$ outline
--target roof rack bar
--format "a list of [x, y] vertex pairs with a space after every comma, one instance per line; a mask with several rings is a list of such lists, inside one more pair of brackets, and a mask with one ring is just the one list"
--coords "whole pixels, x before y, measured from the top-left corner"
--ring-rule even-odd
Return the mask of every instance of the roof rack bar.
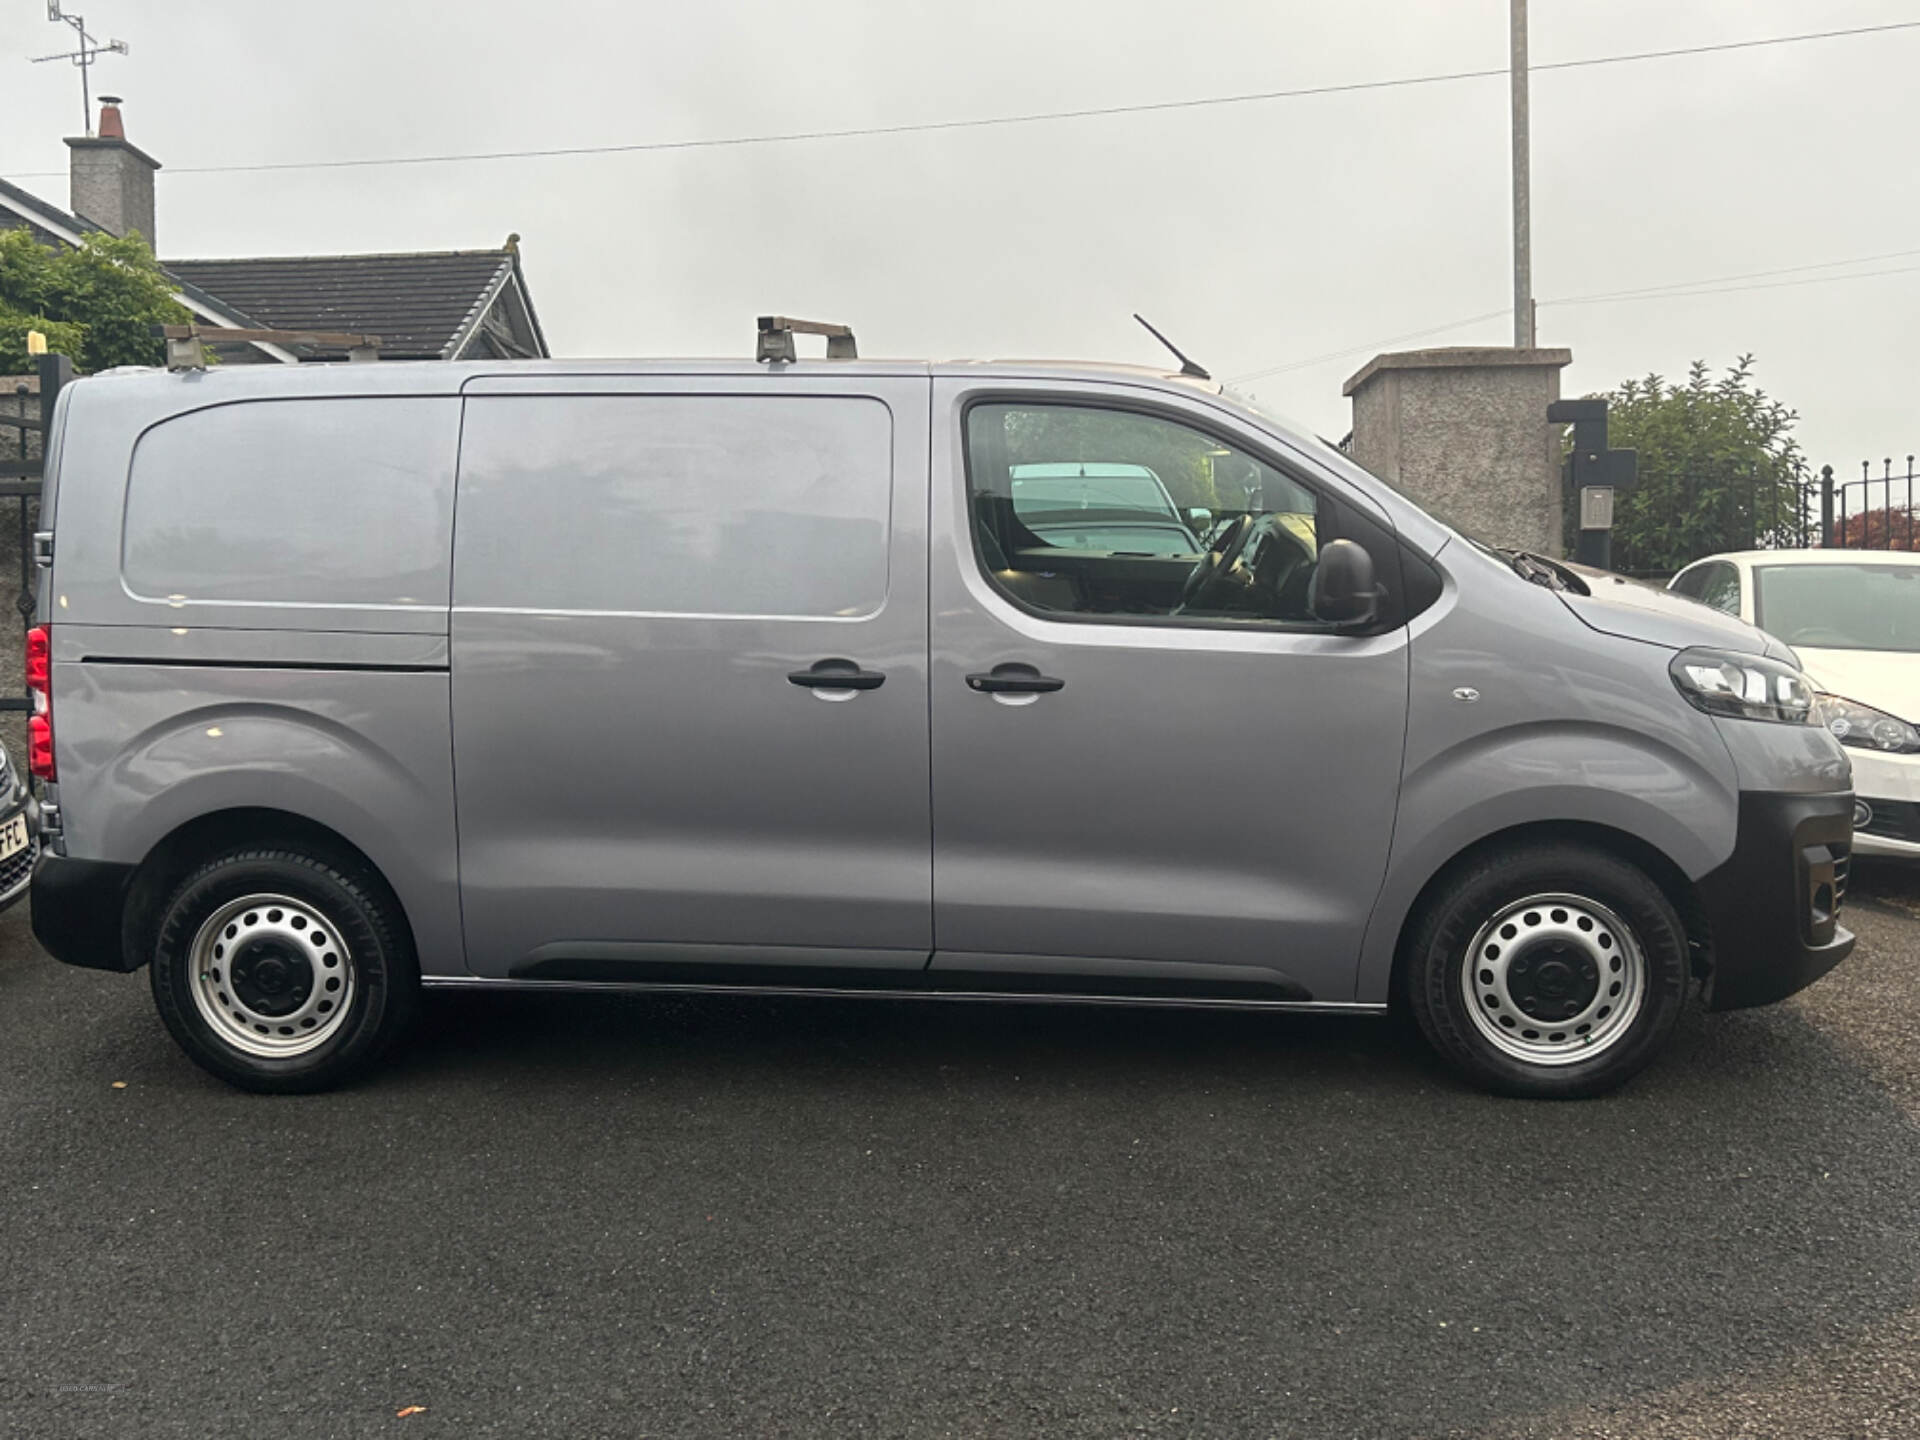
[[205, 369], [204, 343], [261, 342], [286, 346], [306, 345], [327, 348], [345, 348], [350, 362], [376, 361], [382, 341], [380, 336], [366, 334], [247, 328], [214, 327], [188, 324], [153, 326], [153, 334], [167, 341], [167, 365], [170, 370]]
[[760, 316], [758, 320], [757, 361], [773, 363], [793, 363], [797, 357], [793, 336], [798, 333], [821, 335], [827, 339], [826, 359], [858, 359], [855, 335], [849, 326], [834, 323], [810, 321], [781, 316]]

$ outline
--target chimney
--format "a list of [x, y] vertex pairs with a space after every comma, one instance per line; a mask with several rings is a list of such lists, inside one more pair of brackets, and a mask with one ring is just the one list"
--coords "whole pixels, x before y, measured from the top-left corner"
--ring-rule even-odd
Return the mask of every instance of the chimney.
[[120, 237], [136, 230], [157, 253], [155, 234], [154, 174], [161, 164], [127, 141], [119, 108], [120, 97], [103, 96], [97, 137], [68, 137], [65, 142], [70, 148], [70, 207], [75, 214]]

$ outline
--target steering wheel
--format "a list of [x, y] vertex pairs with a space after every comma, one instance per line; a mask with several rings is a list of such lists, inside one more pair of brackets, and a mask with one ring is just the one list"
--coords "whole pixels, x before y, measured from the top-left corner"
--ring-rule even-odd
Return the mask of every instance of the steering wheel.
[[1172, 613], [1177, 614], [1198, 606], [1200, 602], [1233, 567], [1246, 547], [1253, 530], [1255, 518], [1250, 512], [1233, 521], [1195, 565], [1186, 580], [1179, 602]]

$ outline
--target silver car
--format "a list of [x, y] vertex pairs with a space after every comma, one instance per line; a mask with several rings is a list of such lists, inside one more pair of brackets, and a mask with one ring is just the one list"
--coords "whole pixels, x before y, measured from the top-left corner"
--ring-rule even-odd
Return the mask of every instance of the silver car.
[[[310, 1091], [357, 1073], [402, 1034], [424, 988], [742, 991], [1412, 1014], [1432, 1044], [1474, 1082], [1507, 1093], [1571, 1098], [1618, 1086], [1663, 1048], [1695, 983], [1715, 1010], [1771, 1003], [1814, 981], [1852, 948], [1839, 916], [1852, 836], [1849, 765], [1789, 651], [1739, 620], [1605, 576], [1472, 544], [1330, 449], [1204, 380], [1102, 366], [791, 362], [377, 364], [110, 375], [62, 391], [48, 469], [35, 748], [47, 842], [32, 883], [35, 933], [67, 963], [149, 974], [159, 1014], [194, 1061], [243, 1088]], [[1019, 468], [1097, 463], [1234, 478], [1234, 502], [1198, 553], [1151, 553], [1036, 532], [1014, 501]]]

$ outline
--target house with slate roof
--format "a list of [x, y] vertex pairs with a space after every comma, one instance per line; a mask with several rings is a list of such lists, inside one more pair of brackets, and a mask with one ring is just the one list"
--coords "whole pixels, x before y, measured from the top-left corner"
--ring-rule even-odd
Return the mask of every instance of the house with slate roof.
[[[517, 234], [496, 249], [357, 255], [160, 260], [176, 287], [176, 296], [200, 324], [225, 328], [295, 330], [378, 335], [382, 359], [445, 359], [541, 358], [550, 354], [522, 273]], [[154, 177], [161, 164], [127, 141], [117, 98], [103, 97], [98, 136], [70, 138], [70, 208], [64, 210], [0, 178], [0, 228], [28, 228], [42, 244], [78, 246], [90, 230], [122, 235], [136, 230], [162, 255], [155, 232]], [[341, 350], [253, 342], [213, 346], [224, 363], [288, 363], [345, 358]]]

